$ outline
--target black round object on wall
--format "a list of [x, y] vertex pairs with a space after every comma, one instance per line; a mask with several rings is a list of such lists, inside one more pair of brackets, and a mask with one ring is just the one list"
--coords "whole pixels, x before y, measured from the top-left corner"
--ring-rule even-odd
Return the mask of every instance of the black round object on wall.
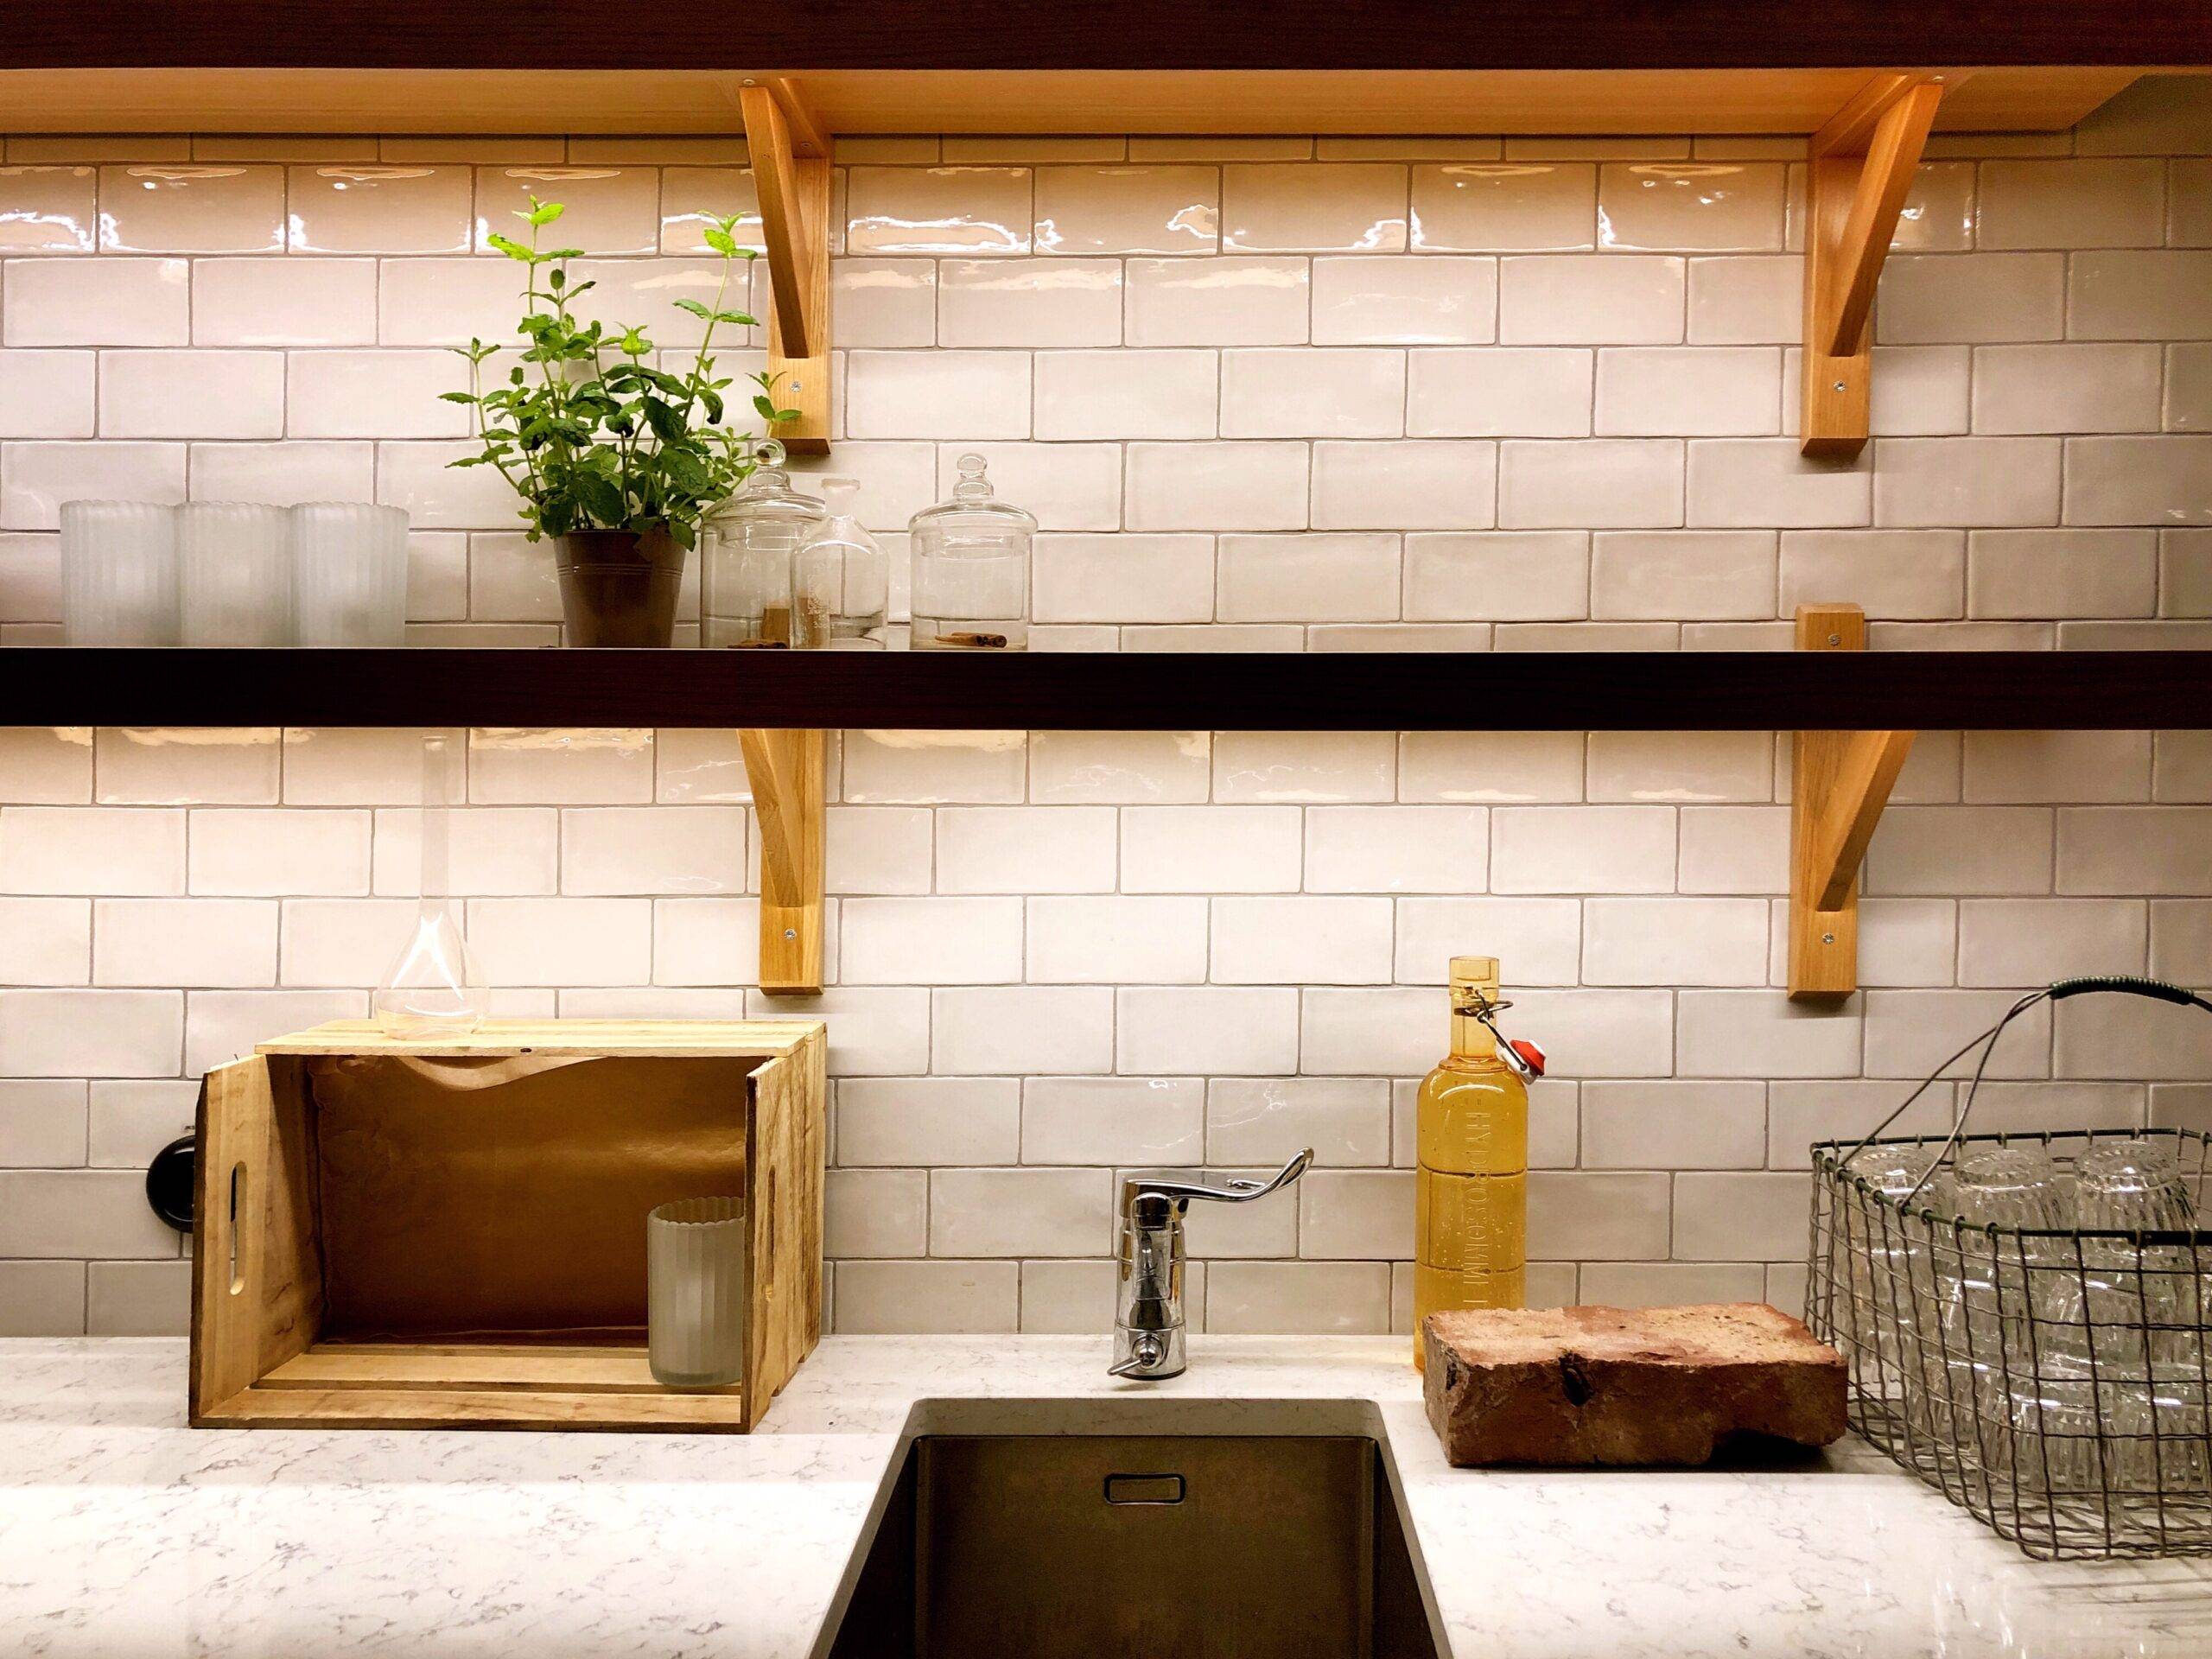
[[146, 1194], [149, 1206], [161, 1220], [181, 1232], [190, 1233], [194, 1228], [196, 1154], [196, 1137], [189, 1135], [177, 1138], [158, 1152], [147, 1167]]

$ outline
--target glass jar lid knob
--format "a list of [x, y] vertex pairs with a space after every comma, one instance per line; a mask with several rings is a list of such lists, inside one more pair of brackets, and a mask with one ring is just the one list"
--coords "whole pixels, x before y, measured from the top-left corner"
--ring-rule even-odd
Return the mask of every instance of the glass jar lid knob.
[[959, 456], [957, 462], [960, 475], [953, 492], [955, 499], [976, 501], [990, 499], [993, 491], [985, 475], [987, 462], [982, 454], [971, 452]]

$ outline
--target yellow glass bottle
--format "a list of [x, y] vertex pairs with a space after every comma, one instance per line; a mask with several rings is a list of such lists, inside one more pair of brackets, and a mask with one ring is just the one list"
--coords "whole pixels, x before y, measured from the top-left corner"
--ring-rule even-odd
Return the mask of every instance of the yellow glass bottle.
[[1498, 1053], [1497, 1035], [1474, 1012], [1499, 996], [1499, 964], [1494, 957], [1460, 957], [1451, 959], [1451, 1053], [1422, 1081], [1418, 1101], [1414, 1286], [1414, 1363], [1422, 1363], [1420, 1331], [1427, 1313], [1453, 1309], [1522, 1306], [1525, 1298], [1527, 1091], [1522, 1078]]

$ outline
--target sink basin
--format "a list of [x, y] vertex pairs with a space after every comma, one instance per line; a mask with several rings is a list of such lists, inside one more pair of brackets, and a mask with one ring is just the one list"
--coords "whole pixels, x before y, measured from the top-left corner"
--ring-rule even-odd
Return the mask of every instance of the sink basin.
[[937, 1659], [986, 1654], [1001, 1659], [1448, 1659], [1423, 1595], [1424, 1575], [1404, 1522], [1394, 1475], [1379, 1437], [1367, 1433], [1116, 1433], [1111, 1414], [1092, 1411], [1080, 1433], [910, 1433], [847, 1575], [845, 1601], [817, 1651], [829, 1659]]

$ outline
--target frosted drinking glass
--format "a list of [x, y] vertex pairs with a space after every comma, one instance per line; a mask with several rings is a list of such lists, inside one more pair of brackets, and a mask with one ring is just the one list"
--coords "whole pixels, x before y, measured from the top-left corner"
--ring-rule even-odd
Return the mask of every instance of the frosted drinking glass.
[[358, 503], [310, 503], [291, 508], [296, 640], [304, 645], [398, 645], [404, 644], [406, 612], [408, 515], [399, 508]]
[[290, 639], [292, 572], [289, 518], [283, 507], [246, 503], [193, 502], [176, 510], [176, 536], [182, 643], [190, 645], [280, 646]]
[[176, 511], [171, 506], [147, 503], [81, 500], [62, 503], [60, 512], [65, 641], [74, 645], [160, 645], [177, 644], [180, 632]]
[[648, 1359], [653, 1377], [667, 1388], [715, 1388], [740, 1381], [742, 1373], [746, 1332], [745, 1249], [747, 1230], [744, 1200], [735, 1198], [705, 1198], [671, 1202], [652, 1211], [648, 1217]]

